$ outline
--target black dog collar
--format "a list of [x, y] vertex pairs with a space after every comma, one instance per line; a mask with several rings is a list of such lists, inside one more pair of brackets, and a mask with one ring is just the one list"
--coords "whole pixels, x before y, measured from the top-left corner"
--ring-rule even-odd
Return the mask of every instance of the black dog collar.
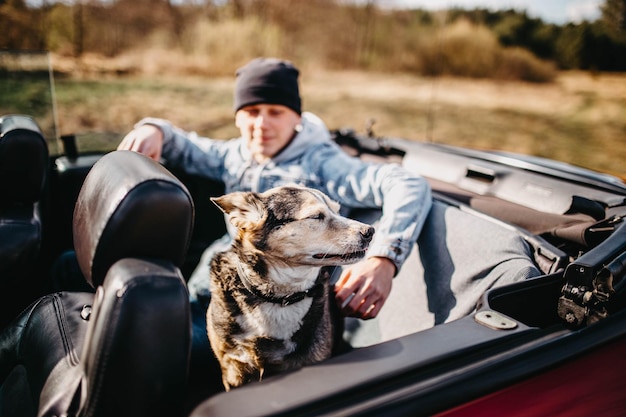
[[303, 300], [308, 297], [313, 298], [322, 296], [324, 292], [324, 287], [323, 283], [319, 281], [310, 288], [304, 291], [297, 292], [283, 297], [276, 297], [271, 294], [265, 294], [257, 288], [253, 287], [239, 262], [237, 265], [238, 274], [244, 286], [249, 292], [267, 302], [281, 305], [281, 307], [285, 307], [289, 305], [294, 304]]

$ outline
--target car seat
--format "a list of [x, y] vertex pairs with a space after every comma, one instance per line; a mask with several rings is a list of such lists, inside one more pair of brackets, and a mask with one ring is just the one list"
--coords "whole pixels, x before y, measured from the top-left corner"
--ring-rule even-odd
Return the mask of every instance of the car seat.
[[0, 334], [0, 416], [56, 416], [63, 415], [116, 416], [173, 416], [179, 413], [184, 401], [190, 354], [191, 326], [188, 293], [180, 271], [191, 236], [194, 212], [192, 200], [184, 185], [159, 164], [140, 154], [128, 151], [114, 151], [102, 157], [94, 166], [85, 180], [75, 207], [73, 223], [74, 247], [81, 271], [96, 292], [57, 292], [39, 298]]
[[14, 115], [0, 117], [0, 292], [1, 296], [0, 303], [0, 328], [7, 324], [5, 319], [14, 316], [37, 296], [29, 298], [32, 279], [40, 252], [42, 237], [41, 209], [40, 204], [45, 187], [48, 158], [48, 147], [37, 124], [27, 116]]

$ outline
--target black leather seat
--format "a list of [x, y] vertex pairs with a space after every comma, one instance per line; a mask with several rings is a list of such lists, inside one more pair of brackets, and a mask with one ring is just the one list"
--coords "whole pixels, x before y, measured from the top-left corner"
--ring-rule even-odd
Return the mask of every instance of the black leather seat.
[[37, 261], [39, 257], [42, 239], [41, 200], [45, 189], [48, 158], [48, 149], [47, 144], [37, 124], [27, 116], [13, 115], [0, 117], [0, 321], [0, 328], [7, 324], [5, 319], [16, 315], [19, 311], [34, 299], [35, 295], [30, 298], [33, 285], [32, 275], [36, 273]]
[[60, 292], [41, 297], [0, 334], [0, 416], [21, 416], [176, 416], [184, 405], [190, 353], [191, 327], [188, 293], [180, 271], [191, 236], [194, 212], [192, 200], [183, 184], [157, 163], [137, 153], [126, 151], [115, 151], [104, 156], [95, 164], [83, 184], [74, 213], [74, 244], [78, 263], [87, 281], [97, 290], [93, 292]]

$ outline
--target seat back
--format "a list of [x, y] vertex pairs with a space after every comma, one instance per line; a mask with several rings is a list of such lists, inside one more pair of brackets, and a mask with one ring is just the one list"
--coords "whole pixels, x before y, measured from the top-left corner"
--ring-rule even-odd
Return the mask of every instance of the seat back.
[[105, 284], [98, 289], [81, 359], [83, 374], [81, 404], [82, 414], [90, 416], [126, 416], [130, 417], [173, 416], [179, 415], [184, 404], [188, 371], [191, 339], [190, 314], [187, 293], [180, 270], [169, 263], [130, 258], [125, 258], [115, 263], [106, 275]]
[[29, 293], [33, 285], [31, 281], [40, 252], [42, 233], [40, 202], [45, 189], [48, 158], [47, 144], [37, 124], [27, 116], [13, 115], [0, 117], [0, 295], [2, 293], [0, 317], [2, 327], [32, 300]]
[[[74, 245], [79, 266], [88, 282], [97, 289], [77, 366], [61, 366], [52, 370], [43, 388], [39, 406], [39, 415], [62, 415], [75, 413], [92, 416], [176, 416], [183, 405], [191, 343], [191, 324], [188, 294], [180, 269], [191, 237], [194, 212], [192, 200], [185, 186], [159, 164], [140, 154], [128, 151], [114, 151], [104, 156], [93, 166], [82, 187], [74, 213]], [[74, 374], [76, 378], [63, 377]]]

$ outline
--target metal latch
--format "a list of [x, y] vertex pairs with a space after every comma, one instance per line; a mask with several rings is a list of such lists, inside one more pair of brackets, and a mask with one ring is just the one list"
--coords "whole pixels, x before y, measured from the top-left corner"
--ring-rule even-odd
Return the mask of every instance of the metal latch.
[[596, 275], [592, 282], [592, 288], [588, 288], [584, 286], [573, 286], [567, 283], [562, 290], [562, 295], [559, 300], [558, 313], [569, 325], [580, 326], [584, 324], [591, 324], [608, 316], [607, 306], [613, 294], [621, 290], [625, 285], [625, 281], [623, 278], [626, 274], [626, 253], [623, 253], [611, 262], [600, 269]]
[[606, 224], [615, 229], [612, 234], [595, 248], [583, 255], [567, 267], [564, 275], [566, 282], [562, 289], [562, 294], [558, 301], [558, 315], [568, 324], [576, 327], [594, 323], [608, 316], [609, 312], [608, 306], [616, 291], [621, 293], [625, 286], [626, 268], [626, 225], [621, 217], [616, 216], [607, 220]]
[[517, 323], [505, 316], [497, 312], [490, 310], [486, 310], [484, 311], [480, 311], [475, 314], [474, 318], [476, 322], [487, 327], [497, 330], [508, 330], [513, 329], [517, 327]]

